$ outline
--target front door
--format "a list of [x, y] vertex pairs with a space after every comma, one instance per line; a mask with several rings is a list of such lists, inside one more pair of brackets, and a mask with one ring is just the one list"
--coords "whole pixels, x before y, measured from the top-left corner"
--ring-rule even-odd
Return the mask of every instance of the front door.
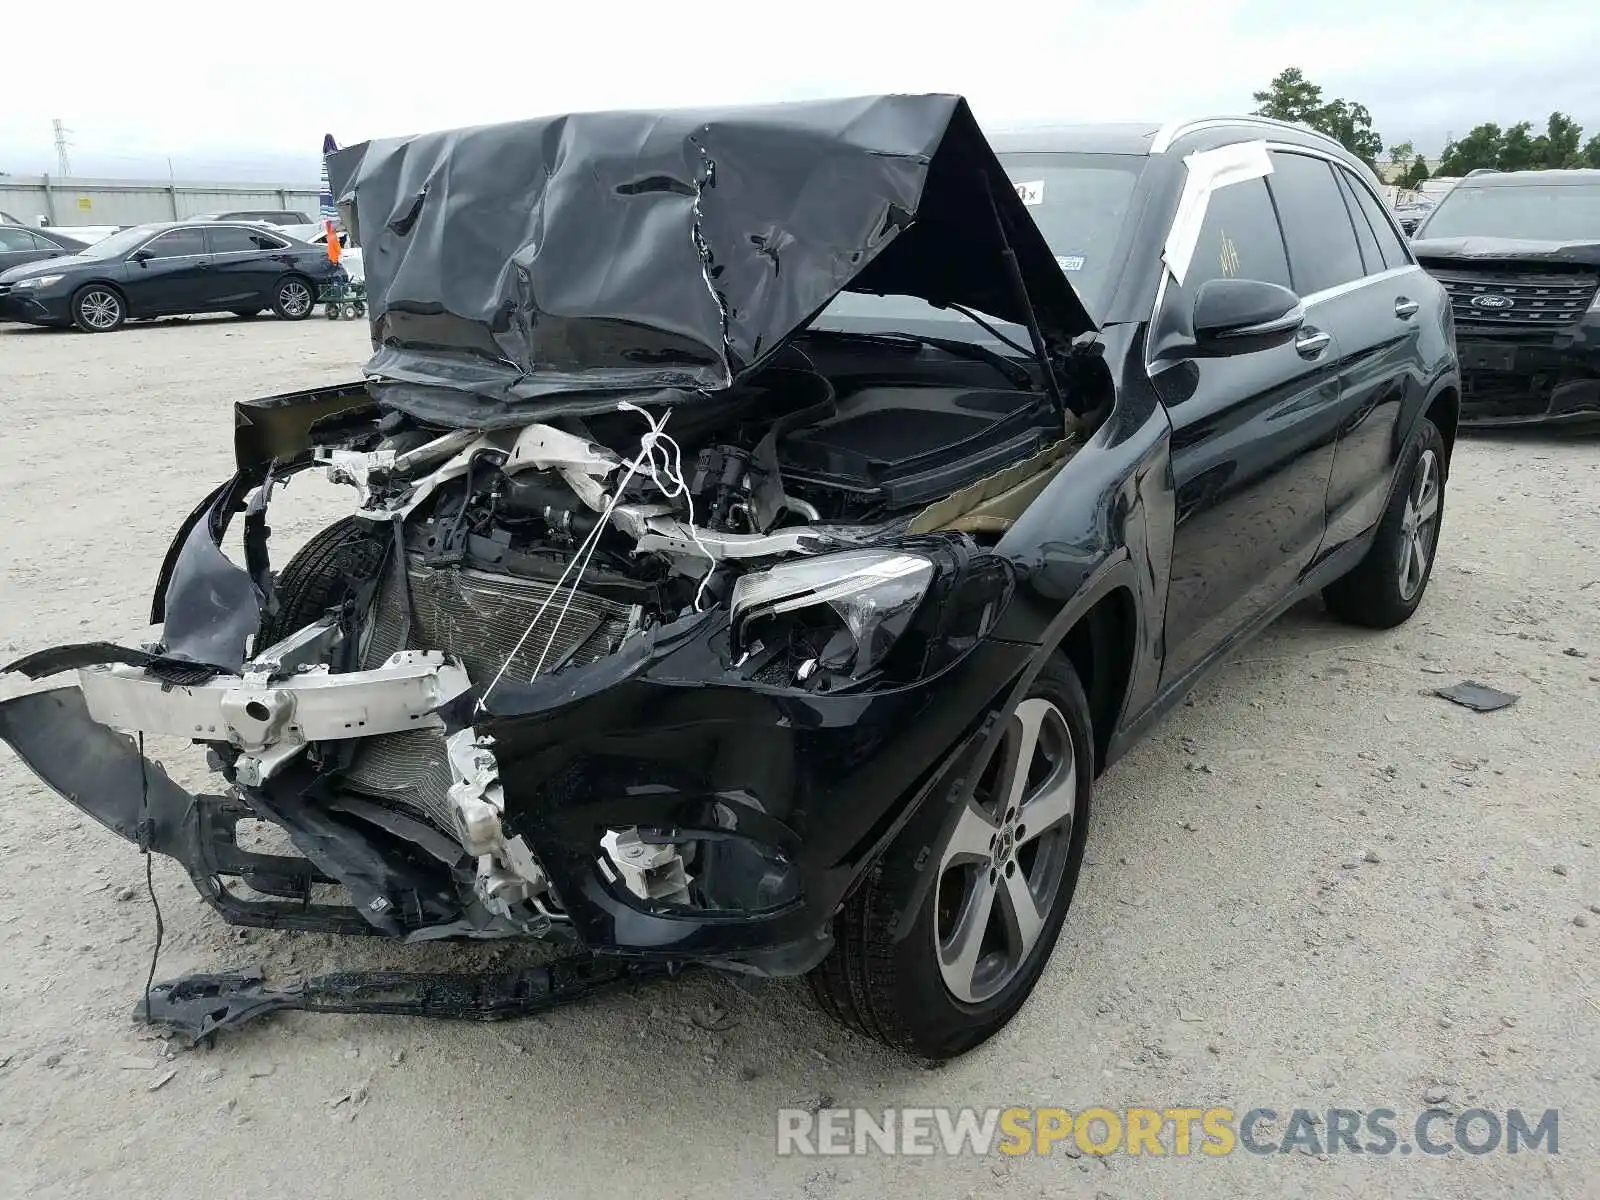
[[150, 315], [204, 311], [212, 287], [210, 258], [202, 227], [194, 226], [169, 230], [155, 238], [127, 259], [125, 279], [128, 303], [131, 315]]
[[1176, 497], [1176, 522], [1166, 618], [1163, 686], [1179, 680], [1286, 595], [1308, 567], [1324, 534], [1327, 479], [1334, 455], [1340, 391], [1338, 342], [1312, 311], [1293, 341], [1270, 349], [1216, 358], [1186, 356], [1181, 348], [1162, 353], [1163, 331], [1192, 332], [1192, 299], [1201, 284], [1213, 278], [1245, 278], [1291, 286], [1283, 237], [1265, 184], [1258, 178], [1227, 184], [1212, 191], [1198, 241], [1182, 285], [1168, 276], [1154, 330], [1151, 375], [1172, 423], [1172, 467]]

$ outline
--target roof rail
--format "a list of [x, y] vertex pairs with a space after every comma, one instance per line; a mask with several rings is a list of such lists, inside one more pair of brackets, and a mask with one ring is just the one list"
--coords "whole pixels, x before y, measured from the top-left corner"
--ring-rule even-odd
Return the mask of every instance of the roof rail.
[[1150, 154], [1164, 154], [1177, 139], [1186, 134], [1213, 127], [1226, 126], [1258, 126], [1266, 130], [1292, 131], [1304, 135], [1308, 134], [1341, 149], [1346, 149], [1337, 140], [1322, 132], [1307, 126], [1256, 115], [1216, 117], [1190, 119], [1170, 122], [1162, 126], [1155, 136], [1150, 147]]

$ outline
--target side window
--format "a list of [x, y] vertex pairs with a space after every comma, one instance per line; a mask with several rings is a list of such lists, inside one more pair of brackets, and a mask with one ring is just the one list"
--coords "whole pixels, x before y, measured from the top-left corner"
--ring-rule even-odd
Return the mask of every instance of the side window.
[[1202, 283], [1219, 278], [1243, 278], [1290, 286], [1290, 274], [1283, 241], [1268, 191], [1261, 180], [1255, 179], [1223, 186], [1210, 194], [1201, 233], [1183, 287], [1192, 296]]
[[185, 228], [168, 231], [147, 244], [145, 248], [156, 258], [170, 258], [205, 255], [206, 251], [203, 231], [198, 228]]
[[1412, 259], [1403, 239], [1395, 230], [1393, 221], [1365, 184], [1342, 167], [1339, 172], [1356, 204], [1356, 210], [1363, 215], [1378, 245], [1385, 269], [1394, 269], [1412, 264]]
[[1202, 284], [1214, 279], [1229, 278], [1251, 279], [1291, 287], [1290, 272], [1284, 244], [1270, 196], [1262, 179], [1251, 179], [1221, 187], [1210, 194], [1200, 234], [1182, 286], [1170, 278], [1166, 292], [1163, 325], [1169, 329], [1188, 329], [1195, 296]]
[[25, 228], [0, 225], [0, 251], [31, 251], [37, 248], [33, 235]]
[[1330, 162], [1308, 155], [1270, 151], [1274, 169], [1268, 180], [1282, 225], [1295, 289], [1304, 296], [1362, 278], [1363, 274], [1361, 256], [1348, 209], [1341, 195]]
[[235, 253], [282, 249], [284, 244], [278, 239], [264, 232], [235, 226], [218, 226], [207, 231], [213, 253]]
[[1335, 169], [1335, 174], [1353, 226], [1355, 231], [1366, 275], [1375, 275], [1387, 269], [1384, 262], [1374, 234], [1366, 217], [1360, 210], [1348, 175], [1343, 169]]

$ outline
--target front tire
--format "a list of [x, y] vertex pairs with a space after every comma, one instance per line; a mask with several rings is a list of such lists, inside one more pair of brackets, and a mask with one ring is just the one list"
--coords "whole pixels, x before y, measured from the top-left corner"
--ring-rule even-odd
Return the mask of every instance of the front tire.
[[1443, 437], [1431, 420], [1424, 419], [1403, 459], [1399, 481], [1366, 555], [1354, 569], [1324, 589], [1323, 598], [1331, 614], [1348, 623], [1375, 629], [1394, 628], [1409, 619], [1419, 605], [1431, 577], [1443, 515], [1448, 463]]
[[313, 314], [316, 301], [315, 287], [306, 278], [296, 275], [289, 275], [280, 280], [273, 292], [272, 305], [273, 311], [280, 319], [292, 321], [304, 320]]
[[81, 288], [73, 295], [71, 303], [73, 323], [82, 331], [92, 333], [110, 332], [122, 326], [127, 319], [126, 306], [122, 296], [114, 288], [100, 284], [88, 284]]
[[256, 647], [258, 651], [301, 629], [352, 597], [358, 584], [372, 576], [382, 562], [389, 543], [386, 528], [359, 518], [343, 517], [311, 538], [288, 562], [275, 581], [276, 613], [263, 618]]
[[[969, 802], [929, 800], [884, 853], [835, 919], [836, 946], [808, 978], [823, 1010], [859, 1032], [892, 1047], [935, 1061], [965, 1053], [1000, 1031], [1022, 1007], [1044, 969], [1070, 906], [1082, 865], [1094, 771], [1092, 727], [1085, 693], [1071, 664], [1059, 655], [1047, 664], [1013, 714]], [[952, 823], [951, 803], [964, 805]]]

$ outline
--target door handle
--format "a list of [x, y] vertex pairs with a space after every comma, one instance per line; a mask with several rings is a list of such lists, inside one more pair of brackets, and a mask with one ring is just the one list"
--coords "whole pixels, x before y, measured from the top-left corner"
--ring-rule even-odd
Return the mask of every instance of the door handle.
[[1408, 320], [1416, 315], [1420, 310], [1420, 303], [1402, 296], [1395, 303], [1395, 314], [1397, 318]]
[[1309, 359], [1317, 357], [1331, 344], [1331, 336], [1327, 333], [1315, 330], [1302, 330], [1295, 339], [1295, 349], [1301, 356]]

